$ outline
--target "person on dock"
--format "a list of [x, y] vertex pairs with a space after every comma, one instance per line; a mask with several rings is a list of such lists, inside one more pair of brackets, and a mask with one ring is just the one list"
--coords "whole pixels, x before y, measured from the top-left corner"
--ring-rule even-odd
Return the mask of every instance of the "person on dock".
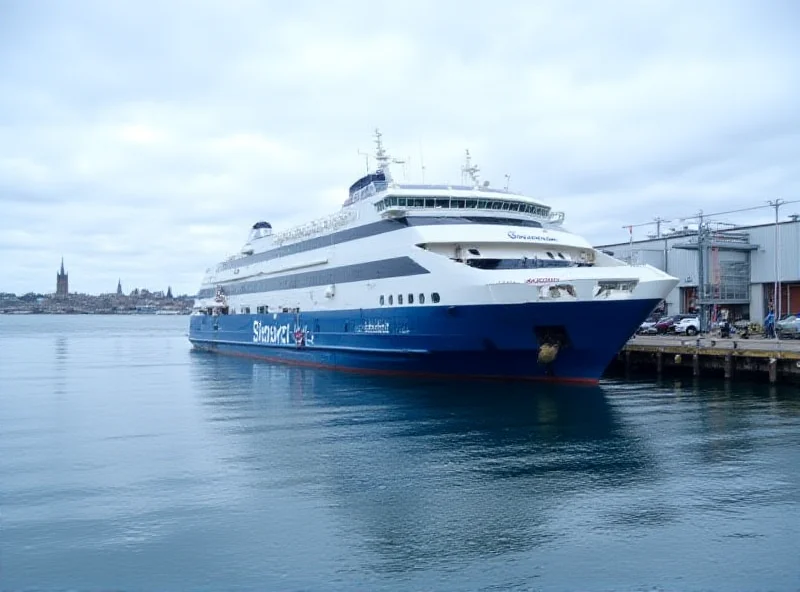
[[770, 309], [764, 321], [765, 335], [766, 338], [775, 338], [775, 317], [774, 313], [772, 309]]

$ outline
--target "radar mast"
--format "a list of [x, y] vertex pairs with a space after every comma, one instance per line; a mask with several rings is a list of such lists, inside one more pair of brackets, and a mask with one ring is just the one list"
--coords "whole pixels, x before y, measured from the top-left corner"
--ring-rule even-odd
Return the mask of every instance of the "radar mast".
[[393, 181], [390, 170], [390, 164], [392, 161], [391, 157], [387, 154], [383, 146], [382, 139], [382, 134], [377, 127], [374, 134], [376, 147], [375, 154], [375, 159], [378, 165], [378, 170], [383, 172], [387, 182], [391, 183]]
[[464, 178], [464, 175], [468, 176], [472, 183], [475, 188], [479, 187], [479, 180], [478, 173], [480, 169], [475, 165], [472, 164], [471, 160], [471, 156], [468, 149], [466, 149], [465, 165], [461, 167], [462, 174], [462, 178]]

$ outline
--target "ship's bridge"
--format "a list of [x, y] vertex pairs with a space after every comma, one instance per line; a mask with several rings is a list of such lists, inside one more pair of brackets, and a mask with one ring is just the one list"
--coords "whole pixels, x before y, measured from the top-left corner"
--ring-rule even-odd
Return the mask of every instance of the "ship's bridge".
[[382, 217], [406, 216], [421, 210], [435, 210], [438, 215], [472, 213], [480, 215], [506, 215], [531, 217], [547, 224], [560, 225], [564, 219], [564, 212], [555, 212], [548, 206], [526, 196], [505, 191], [486, 189], [477, 190], [471, 187], [428, 185], [398, 185], [385, 196], [376, 200], [374, 204], [377, 211]]
[[[559, 225], [563, 223], [564, 212], [553, 212], [549, 206], [527, 196], [508, 191], [508, 185], [504, 189], [492, 188], [489, 181], [480, 181], [478, 177], [478, 167], [472, 164], [470, 154], [466, 150], [466, 162], [462, 169], [462, 181], [460, 185], [444, 184], [402, 184], [393, 179], [390, 168], [391, 163], [404, 163], [404, 161], [390, 158], [383, 149], [380, 133], [376, 131], [376, 142], [377, 148], [375, 158], [380, 166], [372, 173], [367, 173], [350, 186], [348, 198], [343, 205], [343, 209], [369, 198], [381, 218], [395, 218], [418, 214], [421, 209], [435, 210], [437, 216], [457, 215], [465, 213], [486, 216], [508, 215], [513, 218], [532, 218], [542, 224]], [[470, 185], [464, 184], [464, 179], [472, 180]]]
[[342, 207], [346, 207], [382, 191], [386, 190], [388, 185], [388, 181], [385, 174], [382, 170], [377, 170], [376, 172], [368, 174], [356, 181], [349, 189], [349, 195]]

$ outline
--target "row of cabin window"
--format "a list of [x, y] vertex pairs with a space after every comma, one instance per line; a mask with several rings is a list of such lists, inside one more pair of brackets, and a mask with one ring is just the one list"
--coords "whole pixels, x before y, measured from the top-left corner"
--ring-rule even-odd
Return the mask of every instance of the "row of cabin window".
[[[434, 303], [440, 303], [440, 294], [434, 291], [431, 295], [431, 301]], [[425, 304], [425, 294], [421, 292], [418, 296], [418, 304]], [[407, 304], [414, 304], [414, 294], [410, 293], [407, 296]], [[380, 295], [379, 300], [380, 305], [384, 306], [387, 301], [384, 295]], [[403, 305], [403, 295], [399, 294], [397, 297], [397, 305]], [[389, 294], [388, 297], [388, 305], [394, 305], [394, 300], [393, 295]]]
[[[288, 312], [297, 313], [301, 312], [299, 308], [292, 308], [285, 307], [273, 310], [272, 312], [277, 312], [290, 313]], [[256, 308], [257, 314], [265, 314], [269, 313], [269, 306], [257, 306]], [[249, 306], [241, 307], [241, 314], [250, 314], [250, 310], [251, 310]]]
[[[471, 254], [476, 256], [480, 256], [480, 251], [476, 248], [469, 248], [468, 251]], [[563, 260], [567, 260], [566, 259], [562, 252], [557, 252], [558, 257]], [[551, 259], [555, 259], [555, 258], [552, 252], [548, 251], [546, 253], [549, 258]]]
[[379, 212], [387, 208], [395, 206], [404, 207], [431, 208], [457, 208], [507, 211], [528, 213], [543, 217], [548, 217], [550, 213], [550, 208], [519, 201], [505, 200], [470, 199], [444, 198], [417, 198], [389, 196], [374, 204]]

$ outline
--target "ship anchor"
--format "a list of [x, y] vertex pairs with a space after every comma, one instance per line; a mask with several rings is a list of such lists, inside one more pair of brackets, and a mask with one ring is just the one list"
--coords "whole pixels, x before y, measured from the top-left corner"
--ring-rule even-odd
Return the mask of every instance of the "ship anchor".
[[537, 361], [539, 364], [546, 365], [550, 364], [555, 361], [559, 351], [559, 344], [544, 343], [540, 346]]

